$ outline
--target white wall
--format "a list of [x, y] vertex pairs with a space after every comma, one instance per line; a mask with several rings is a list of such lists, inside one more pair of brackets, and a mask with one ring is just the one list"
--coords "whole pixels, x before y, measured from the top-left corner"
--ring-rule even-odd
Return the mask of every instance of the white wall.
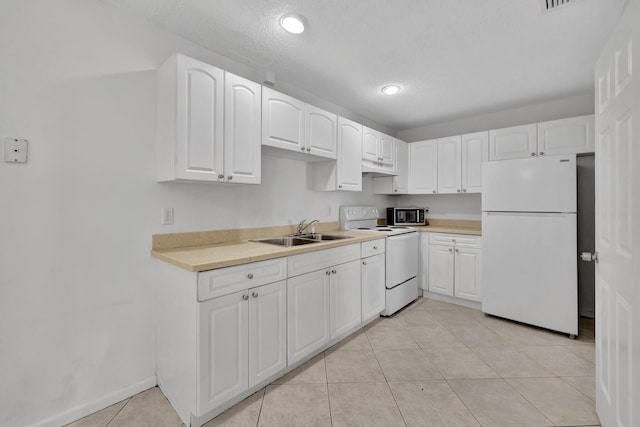
[[426, 218], [445, 218], [454, 219], [477, 220], [481, 219], [481, 194], [436, 194], [434, 195], [402, 195], [395, 198], [395, 206], [400, 207], [416, 206], [430, 208]]
[[412, 142], [430, 139], [507, 127], [590, 114], [594, 114], [594, 93], [592, 89], [583, 93], [577, 94], [563, 98], [536, 104], [532, 104], [479, 114], [446, 122], [436, 123], [397, 132], [397, 137], [403, 141]]
[[[308, 190], [306, 163], [264, 157], [262, 186], [246, 186], [191, 184], [159, 184], [155, 182], [155, 69], [175, 50], [210, 62], [235, 73], [259, 81], [262, 73], [217, 55], [97, 0], [3, 0], [0, 4], [0, 136], [26, 137], [30, 142], [28, 164], [0, 164], [0, 426], [59, 425], [155, 384], [154, 263], [149, 254], [152, 234], [160, 233], [295, 223], [304, 217], [336, 221], [340, 203], [372, 203], [382, 208], [391, 203], [387, 197], [366, 195], [372, 184], [367, 178], [363, 194], [316, 193]], [[175, 226], [160, 226], [161, 207], [175, 207]]]

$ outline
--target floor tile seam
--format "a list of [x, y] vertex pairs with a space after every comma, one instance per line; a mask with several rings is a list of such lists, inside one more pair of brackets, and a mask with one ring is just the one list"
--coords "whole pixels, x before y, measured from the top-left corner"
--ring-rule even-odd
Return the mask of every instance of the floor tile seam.
[[[581, 390], [569, 382], [564, 379], [567, 378], [572, 378], [570, 377], [557, 377], [559, 378], [566, 384], [567, 384], [575, 390], [577, 391], [586, 397], [593, 402], [595, 406], [595, 400], [593, 399]], [[590, 377], [577, 377], [579, 378], [592, 378]], [[576, 377], [572, 377], [575, 378], [577, 378]]]
[[531, 401], [522, 393], [512, 385], [512, 384], [505, 380], [509, 386], [527, 402], [534, 408], [546, 419], [550, 422], [552, 426], [557, 426], [557, 424], [553, 421], [536, 405]]
[[405, 427], [409, 427], [408, 426], [405, 416], [402, 411], [399, 405], [391, 387], [390, 386], [388, 381], [387, 380], [386, 384], [389, 391], [395, 404], [397, 409], [400, 414], [402, 419], [405, 426]]
[[[595, 363], [580, 355], [573, 352], [574, 351], [568, 350], [569, 351], [574, 355], [579, 358], [586, 361], [587, 362], [595, 365]], [[582, 345], [578, 346], [572, 346], [575, 347], [582, 347]], [[566, 346], [569, 347], [573, 347], [571, 346]]]
[[260, 408], [258, 412], [258, 418], [257, 416], [255, 427], [258, 427], [260, 423], [260, 419], [262, 414], [263, 404], [264, 406], [264, 400], [266, 393], [266, 385], [263, 389], [262, 387], [262, 398], [260, 404]]
[[105, 427], [108, 427], [120, 414], [126, 406], [130, 403], [133, 398], [133, 396], [132, 396], [128, 398], [126, 402], [114, 415], [105, 425]]
[[470, 415], [475, 419], [479, 426], [484, 427], [480, 420], [477, 418], [475, 414], [454, 388], [451, 384], [450, 384], [448, 379], [444, 378], [444, 380], [447, 385], [450, 389], [456, 396], [458, 399], [464, 406], [467, 410]]
[[[560, 377], [555, 372], [543, 365], [539, 363], [535, 360], [522, 352], [518, 351], [518, 347], [514, 346], [503, 346], [506, 347], [514, 348], [515, 351], [528, 360], [533, 363], [548, 371], [554, 377]], [[482, 357], [483, 356], [475, 351], [474, 352], [474, 348], [470, 348], [477, 356], [493, 370], [488, 361]], [[535, 377], [513, 377], [516, 378], [537, 378]], [[477, 348], [485, 348], [489, 346], [484, 347], [474, 347]], [[542, 378], [550, 378], [548, 377], [539, 377]], [[505, 379], [508, 377], [500, 377]], [[494, 348], [496, 347], [491, 347]]]
[[329, 409], [329, 413], [330, 425], [333, 426], [333, 416], [331, 402], [331, 397], [329, 391], [329, 384], [328, 381], [326, 385], [327, 397], [327, 401]]
[[[425, 349], [420, 348], [420, 349], [427, 359], [434, 367], [440, 375], [444, 381], [446, 379], [442, 371], [438, 366], [436, 362], [434, 362], [424, 350]], [[460, 348], [458, 347], [452, 347], [455, 348]]]

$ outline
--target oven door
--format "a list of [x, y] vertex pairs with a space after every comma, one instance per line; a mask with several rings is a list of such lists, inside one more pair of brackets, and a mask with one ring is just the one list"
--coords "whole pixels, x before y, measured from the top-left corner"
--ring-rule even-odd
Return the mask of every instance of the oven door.
[[390, 289], [412, 278], [417, 276], [418, 268], [418, 253], [419, 249], [418, 240], [418, 233], [414, 232], [393, 236], [388, 236], [386, 240], [386, 287]]
[[420, 224], [420, 209], [396, 209], [395, 214], [395, 225], [410, 224]]

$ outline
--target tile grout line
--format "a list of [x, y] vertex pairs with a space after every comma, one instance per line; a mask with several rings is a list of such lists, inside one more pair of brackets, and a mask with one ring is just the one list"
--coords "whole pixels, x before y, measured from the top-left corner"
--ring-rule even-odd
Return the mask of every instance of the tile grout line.
[[122, 411], [130, 402], [133, 398], [133, 396], [127, 399], [127, 401], [116, 413], [105, 425], [105, 427], [108, 427], [117, 417]]
[[262, 390], [262, 397], [259, 411], [258, 412], [258, 418], [257, 418], [255, 427], [258, 427], [261, 415], [262, 409], [264, 404], [264, 400], [266, 395], [266, 390], [267, 386], [265, 386]]
[[325, 373], [325, 377], [327, 392], [327, 398], [329, 407], [330, 423], [332, 427], [333, 427], [333, 416], [331, 404], [331, 400], [329, 390], [328, 372], [327, 368], [326, 357], [326, 351], [324, 351], [323, 354], [323, 360]]

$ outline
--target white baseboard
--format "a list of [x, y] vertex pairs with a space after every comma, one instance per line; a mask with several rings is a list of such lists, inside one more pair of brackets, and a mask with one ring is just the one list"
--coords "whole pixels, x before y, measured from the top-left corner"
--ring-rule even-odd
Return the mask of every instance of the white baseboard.
[[75, 421], [100, 410], [157, 385], [157, 379], [155, 375], [140, 382], [107, 395], [101, 398], [85, 404], [82, 404], [31, 425], [30, 427], [59, 427]]

